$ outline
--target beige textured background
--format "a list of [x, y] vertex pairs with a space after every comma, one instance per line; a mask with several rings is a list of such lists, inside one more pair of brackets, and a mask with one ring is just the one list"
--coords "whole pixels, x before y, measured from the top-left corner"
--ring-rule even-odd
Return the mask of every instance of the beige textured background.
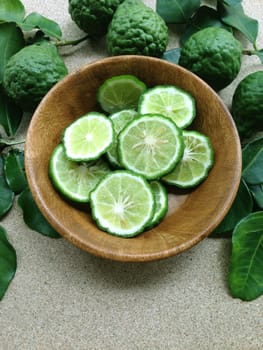
[[[258, 350], [263, 349], [263, 298], [247, 303], [229, 296], [226, 280], [231, 245], [230, 240], [208, 238], [190, 250], [180, 255], [162, 261], [143, 264], [130, 263], [124, 264], [100, 259], [81, 251], [63, 239], [57, 240], [46, 238], [27, 228], [23, 221], [20, 208], [16, 205], [0, 224], [6, 228], [10, 240], [17, 250], [18, 266], [16, 275], [4, 298], [0, 303], [0, 350], [86, 350], [90, 349], [107, 350], [160, 350]], [[23, 0], [27, 12], [36, 11], [56, 21], [61, 25], [65, 39], [79, 38], [83, 34], [70, 19], [67, 9], [68, 0]], [[103, 40], [97, 44], [84, 43], [76, 47], [63, 48], [61, 52], [70, 71], [88, 62], [106, 56]], [[220, 94], [227, 105], [231, 103], [233, 90], [240, 79], [249, 72], [263, 68], [256, 57], [244, 57], [242, 68], [238, 78]], [[247, 14], [259, 20], [260, 24], [259, 47], [263, 47], [263, 0], [244, 0], [243, 4]], [[177, 39], [172, 29], [169, 49], [176, 45]], [[148, 0], [144, 2], [155, 8], [155, 1]], [[20, 130], [21, 135], [26, 131], [26, 120]]]

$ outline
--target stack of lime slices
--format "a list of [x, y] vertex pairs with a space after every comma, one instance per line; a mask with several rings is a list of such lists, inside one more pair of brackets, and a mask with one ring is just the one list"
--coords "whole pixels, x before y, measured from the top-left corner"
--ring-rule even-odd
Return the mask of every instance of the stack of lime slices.
[[97, 96], [102, 112], [92, 111], [78, 118], [65, 129], [61, 138], [61, 142], [54, 150], [50, 159], [49, 174], [55, 188], [70, 201], [89, 203], [92, 215], [99, 228], [113, 235], [124, 237], [132, 237], [159, 224], [168, 212], [168, 193], [165, 184], [186, 188], [192, 188], [204, 181], [213, 165], [214, 161], [213, 149], [209, 137], [193, 130], [185, 130], [192, 122], [196, 115], [195, 100], [189, 93], [176, 86], [166, 85], [160, 85], [149, 88], [138, 78], [132, 75], [122, 75], [109, 78], [98, 89]]

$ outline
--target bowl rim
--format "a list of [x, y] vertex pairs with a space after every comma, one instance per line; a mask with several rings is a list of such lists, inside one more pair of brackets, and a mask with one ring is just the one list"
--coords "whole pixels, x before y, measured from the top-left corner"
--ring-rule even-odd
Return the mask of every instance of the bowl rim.
[[239, 147], [236, 147], [236, 158], [238, 167], [235, 171], [235, 181], [233, 181], [232, 193], [229, 194], [228, 199], [217, 218], [210, 227], [186, 242], [168, 249], [150, 253], [143, 253], [133, 254], [113, 252], [99, 249], [99, 247], [92, 244], [87, 244], [87, 242], [64, 230], [64, 228], [54, 217], [43, 199], [36, 180], [32, 173], [31, 160], [28, 154], [31, 132], [33, 128], [39, 112], [48, 99], [51, 94], [62, 86], [68, 83], [84, 71], [93, 67], [107, 63], [120, 62], [125, 59], [136, 60], [146, 60], [149, 62], [154, 61], [161, 62], [167, 66], [176, 66], [176, 69], [180, 70], [185, 73], [193, 79], [197, 80], [207, 88], [215, 97], [232, 125], [232, 130], [235, 135], [235, 139], [239, 141], [239, 136], [232, 117], [227, 107], [219, 95], [209, 85], [196, 75], [188, 70], [174, 63], [166, 61], [162, 59], [148, 56], [130, 55], [124, 55], [120, 56], [114, 56], [96, 59], [81, 66], [70, 73], [52, 87], [42, 100], [34, 112], [27, 131], [25, 146], [25, 169], [30, 190], [35, 201], [40, 211], [53, 228], [59, 232], [62, 236], [74, 245], [83, 250], [96, 256], [122, 262], [144, 262], [164, 259], [181, 253], [193, 247], [209, 235], [213, 230], [223, 219], [229, 210], [234, 200], [239, 187], [241, 177], [242, 165], [242, 158], [240, 140]]

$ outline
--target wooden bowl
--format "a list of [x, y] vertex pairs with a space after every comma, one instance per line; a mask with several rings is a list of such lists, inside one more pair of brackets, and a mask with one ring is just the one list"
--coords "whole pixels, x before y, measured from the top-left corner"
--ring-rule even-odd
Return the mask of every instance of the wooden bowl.
[[[234, 123], [227, 109], [216, 93], [209, 86], [196, 76], [188, 71], [174, 64], [155, 58], [131, 55], [107, 58], [86, 65], [68, 76], [51, 89], [42, 101], [34, 114], [28, 129], [25, 151], [25, 165], [30, 188], [34, 198], [42, 213], [54, 228], [64, 237], [78, 247], [92, 254], [105, 258], [122, 261], [150, 261], [169, 257], [187, 250], [209, 235], [214, 228], [220, 223], [228, 211], [235, 197], [239, 185], [241, 173], [241, 151], [239, 139]], [[53, 187], [48, 175], [48, 170], [50, 155], [56, 145], [60, 142], [63, 129], [76, 118], [86, 113], [97, 109], [96, 100], [97, 89], [104, 80], [112, 76], [122, 74], [134, 74], [150, 87], [159, 84], [174, 84], [189, 92], [195, 97], [197, 105], [197, 116], [190, 129], [197, 129], [210, 137], [215, 153], [215, 163], [206, 180], [196, 188], [190, 191], [184, 191], [174, 188], [169, 194], [169, 208], [167, 216], [158, 226], [133, 238], [122, 238], [113, 236], [98, 229], [90, 217], [88, 210], [70, 204], [59, 195]]]

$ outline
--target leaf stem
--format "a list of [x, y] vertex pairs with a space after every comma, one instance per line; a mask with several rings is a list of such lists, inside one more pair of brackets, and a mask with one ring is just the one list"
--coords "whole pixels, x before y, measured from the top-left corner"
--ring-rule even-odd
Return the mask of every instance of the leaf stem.
[[249, 50], [245, 49], [241, 52], [245, 55], [252, 56], [252, 55], [256, 55], [257, 54], [257, 50]]
[[90, 37], [87, 35], [79, 39], [71, 40], [58, 41], [54, 43], [57, 46], [67, 46], [71, 45], [73, 46], [78, 44], [84, 41]]
[[25, 143], [25, 140], [8, 140], [0, 138], [0, 145], [2, 145], [11, 146], [20, 144]]

